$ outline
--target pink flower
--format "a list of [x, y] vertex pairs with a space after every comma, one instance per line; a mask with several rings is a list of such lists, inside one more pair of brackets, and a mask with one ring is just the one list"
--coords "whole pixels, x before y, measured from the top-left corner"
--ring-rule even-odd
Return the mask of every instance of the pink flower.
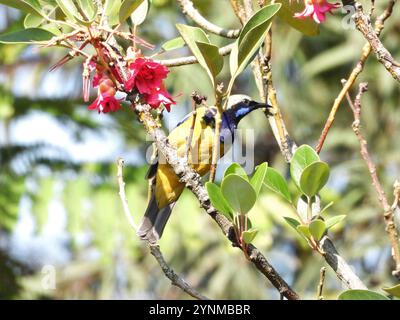
[[[107, 76], [103, 75], [103, 76], [96, 79], [96, 86], [98, 86], [98, 96], [92, 104], [87, 108], [90, 110], [98, 110], [99, 113], [104, 112], [102, 113], [115, 112], [121, 109], [121, 106], [118, 100], [115, 98], [116, 90], [113, 83]], [[95, 79], [92, 83], [95, 84]]]
[[170, 109], [170, 106], [176, 104], [172, 97], [164, 87], [162, 87], [155, 90], [149, 94], [144, 94], [144, 98], [147, 104], [148, 104], [153, 108], [158, 108], [162, 103], [169, 113]]
[[331, 13], [333, 12], [331, 11], [340, 7], [339, 3], [332, 4], [328, 2], [325, 0], [305, 0], [305, 8], [303, 12], [299, 13], [295, 13], [294, 17], [301, 19], [304, 19], [308, 17], [312, 17], [315, 21], [315, 22], [320, 23], [324, 22], [326, 19], [326, 15], [328, 12]]
[[109, 95], [108, 93], [100, 93], [93, 103], [87, 108], [90, 110], [98, 110], [99, 113], [104, 112], [102, 113], [115, 112], [121, 109], [121, 106], [118, 101], [113, 95]]
[[132, 72], [129, 78], [124, 84], [126, 90], [130, 91], [135, 88], [142, 94], [151, 94], [155, 90], [161, 88], [162, 82], [167, 76], [169, 70], [164, 66], [150, 59], [141, 58], [137, 58], [129, 67], [132, 71]]

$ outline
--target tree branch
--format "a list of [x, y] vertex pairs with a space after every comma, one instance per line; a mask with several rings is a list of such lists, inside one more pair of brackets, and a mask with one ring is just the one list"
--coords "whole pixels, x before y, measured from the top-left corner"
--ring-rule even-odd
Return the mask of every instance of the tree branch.
[[[330, 129], [332, 126], [336, 116], [336, 114], [342, 102], [354, 84], [356, 80], [364, 68], [364, 66], [372, 50], [370, 43], [366, 43], [363, 48], [361, 56], [356, 66], [351, 73], [347, 79], [345, 84], [337, 97], [334, 102], [327, 120], [321, 134], [317, 144], [316, 149], [317, 153], [320, 153]], [[375, 24], [375, 32], [378, 38], [384, 28], [384, 24], [387, 19], [392, 15], [394, 6], [397, 0], [391, 0], [387, 7], [381, 15], [376, 19]]]
[[359, 87], [359, 91], [353, 105], [351, 106], [354, 114], [353, 130], [360, 144], [360, 152], [369, 170], [373, 185], [378, 196], [378, 199], [384, 212], [384, 219], [386, 226], [386, 231], [388, 234], [392, 248], [392, 254], [395, 264], [395, 268], [392, 273], [395, 276], [400, 278], [400, 255], [399, 240], [394, 219], [394, 214], [395, 206], [390, 206], [384, 191], [377, 174], [377, 169], [369, 153], [366, 140], [360, 129], [361, 125], [361, 100], [362, 96], [368, 89], [367, 83], [361, 83]]
[[202, 16], [196, 8], [195, 9], [192, 0], [176, 0], [182, 9], [182, 13], [186, 15], [192, 19], [195, 23], [204, 29], [212, 33], [228, 38], [237, 38], [240, 33], [240, 29], [231, 29], [233, 30], [224, 29], [210, 22]]
[[[159, 63], [163, 64], [164, 66], [171, 67], [175, 67], [185, 65], [195, 64], [199, 62], [195, 56], [188, 56], [186, 57], [176, 58], [172, 59], [160, 60], [155, 60]], [[224, 56], [229, 55], [232, 50], [234, 44], [233, 43], [226, 46], [220, 48], [219, 51], [220, 55]]]
[[389, 51], [384, 46], [371, 25], [370, 18], [368, 15], [364, 14], [363, 9], [361, 4], [357, 2], [355, 6], [356, 12], [353, 17], [356, 24], [357, 29], [361, 32], [370, 45], [378, 60], [386, 69], [392, 76], [396, 81], [400, 82], [400, 64], [394, 59]]
[[[234, 234], [234, 228], [231, 222], [216, 210], [212, 205], [206, 190], [199, 179], [201, 178], [188, 164], [186, 158], [178, 157], [176, 149], [169, 144], [166, 136], [150, 113], [150, 107], [146, 105], [140, 105], [136, 104], [134, 108], [146, 130], [155, 142], [159, 151], [163, 154], [166, 160], [180, 179], [186, 186], [198, 199], [201, 207], [213, 218], [225, 235], [231, 242], [234, 247], [240, 248], [239, 243]], [[278, 291], [289, 300], [296, 300], [301, 298], [290, 287], [274, 268], [270, 264], [260, 251], [254, 246], [250, 244], [247, 247], [247, 254], [250, 258], [250, 260], [259, 271], [264, 274]]]
[[[157, 261], [166, 277], [171, 280], [171, 284], [179, 288], [194, 298], [200, 300], [209, 300], [208, 298], [199, 293], [194, 289], [177, 274], [166, 262], [158, 245], [152, 245], [147, 242], [151, 253]], [[125, 183], [123, 177], [123, 172], [124, 160], [120, 157], [117, 162], [117, 179], [119, 187], [119, 193], [124, 211], [125, 214], [129, 223], [137, 233], [137, 227], [133, 220], [131, 211], [130, 211], [127, 200], [125, 190]]]

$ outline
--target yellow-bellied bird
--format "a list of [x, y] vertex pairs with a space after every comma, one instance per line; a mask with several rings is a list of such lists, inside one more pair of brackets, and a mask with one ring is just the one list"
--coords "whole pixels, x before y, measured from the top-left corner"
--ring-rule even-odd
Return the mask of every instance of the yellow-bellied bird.
[[[157, 162], [150, 166], [147, 176], [151, 181], [152, 188], [150, 200], [147, 209], [139, 227], [137, 234], [143, 239], [147, 240], [151, 243], [156, 243], [161, 236], [173, 208], [176, 202], [183, 191], [185, 184], [180, 182], [178, 177], [162, 155], [160, 154]], [[188, 162], [196, 172], [202, 176], [206, 174], [210, 171], [212, 160], [212, 150], [214, 143], [215, 118], [216, 112], [215, 107], [201, 107], [196, 110], [194, 128], [193, 125], [193, 113], [186, 116], [168, 136], [169, 143], [176, 148], [178, 156], [183, 157], [188, 156]], [[268, 104], [252, 101], [249, 97], [242, 95], [232, 95], [228, 101], [228, 107], [222, 114], [221, 121], [220, 144], [220, 158], [224, 155], [233, 143], [234, 133], [241, 119], [254, 110], [262, 108], [271, 108]], [[188, 139], [193, 126], [192, 139], [188, 154]]]

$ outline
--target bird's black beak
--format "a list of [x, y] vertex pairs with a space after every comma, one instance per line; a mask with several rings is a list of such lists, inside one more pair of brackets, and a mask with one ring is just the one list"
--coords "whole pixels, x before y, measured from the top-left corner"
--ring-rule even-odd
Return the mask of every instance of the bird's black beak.
[[261, 108], [268, 109], [272, 107], [269, 104], [265, 103], [260, 103], [256, 101], [253, 101], [253, 100], [249, 102], [249, 106], [253, 109], [263, 109]]

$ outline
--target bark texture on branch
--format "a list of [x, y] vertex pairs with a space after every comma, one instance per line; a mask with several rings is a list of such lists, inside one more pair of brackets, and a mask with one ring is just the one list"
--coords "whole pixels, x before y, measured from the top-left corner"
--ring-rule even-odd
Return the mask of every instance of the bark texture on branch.
[[237, 38], [240, 33], [240, 29], [225, 29], [218, 26], [205, 19], [194, 6], [192, 0], [176, 0], [182, 9], [182, 13], [186, 15], [192, 19], [195, 23], [204, 29], [212, 33], [228, 38]]
[[370, 17], [363, 12], [362, 6], [359, 2], [355, 4], [356, 12], [353, 17], [356, 24], [357, 29], [361, 32], [370, 45], [378, 60], [386, 69], [392, 76], [396, 81], [400, 82], [400, 65], [395, 60], [390, 53], [385, 47], [379, 38], [377, 34], [371, 24]]

